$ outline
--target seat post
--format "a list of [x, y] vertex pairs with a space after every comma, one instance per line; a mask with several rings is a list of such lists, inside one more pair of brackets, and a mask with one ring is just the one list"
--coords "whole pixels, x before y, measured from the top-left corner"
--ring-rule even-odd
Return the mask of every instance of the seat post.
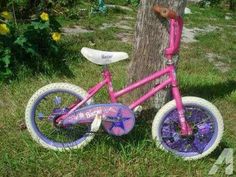
[[103, 65], [103, 72], [109, 70], [109, 69], [108, 65]]
[[108, 65], [103, 65], [102, 76], [103, 74], [104, 79], [110, 78], [109, 79], [110, 81], [111, 75], [109, 71]]
[[108, 65], [103, 65], [103, 70], [102, 72], [104, 80], [106, 83], [108, 88], [109, 96], [110, 94], [110, 99], [112, 103], [116, 103], [117, 101], [114, 90], [113, 91], [112, 79], [112, 75], [109, 70], [108, 67]]

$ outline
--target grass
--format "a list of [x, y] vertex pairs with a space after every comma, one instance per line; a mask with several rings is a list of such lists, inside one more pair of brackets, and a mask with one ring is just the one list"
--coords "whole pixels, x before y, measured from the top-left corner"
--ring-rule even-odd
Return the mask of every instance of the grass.
[[[34, 75], [26, 71], [21, 72], [18, 79], [8, 84], [1, 85], [0, 94], [0, 176], [97, 176], [196, 176], [203, 177], [207, 176], [210, 169], [224, 148], [235, 148], [236, 144], [236, 133], [235, 129], [236, 109], [236, 72], [235, 27], [230, 26], [236, 24], [235, 13], [232, 13], [232, 19], [228, 21], [224, 20], [224, 14], [229, 13], [221, 9], [200, 9], [193, 5], [190, 6], [194, 14], [185, 16], [186, 26], [191, 27], [198, 27], [202, 28], [208, 24], [221, 27], [221, 31], [216, 31], [206, 34], [201, 34], [197, 38], [200, 42], [189, 44], [183, 44], [181, 50], [181, 59], [179, 65], [178, 74], [183, 95], [190, 95], [202, 97], [211, 101], [220, 109], [224, 118], [225, 126], [225, 133], [222, 141], [219, 147], [209, 156], [201, 160], [190, 162], [185, 162], [169, 153], [163, 152], [157, 149], [155, 145], [151, 140], [151, 125], [155, 113], [146, 110], [140, 117], [134, 129], [130, 134], [119, 138], [110, 136], [104, 133], [98, 134], [94, 140], [82, 150], [77, 150], [61, 153], [47, 150], [41, 147], [33, 141], [26, 130], [21, 130], [20, 125], [24, 120], [24, 113], [27, 102], [31, 96], [36, 90], [45, 85], [54, 82], [67, 82], [75, 84], [87, 89], [100, 79], [100, 67], [90, 63], [83, 58], [79, 52], [82, 46], [90, 46], [91, 42], [95, 44], [93, 47], [101, 49], [125, 51], [131, 54], [132, 46], [119, 41], [115, 34], [122, 31], [115, 27], [102, 31], [97, 28], [103, 23], [108, 23], [117, 21], [119, 16], [125, 16], [119, 12], [112, 12], [107, 16], [96, 16], [89, 19], [80, 19], [78, 23], [86, 27], [91, 26], [96, 32], [77, 36], [64, 36], [62, 43], [65, 49], [65, 60], [68, 66], [62, 66], [58, 68], [61, 72], [53, 72], [41, 73]], [[111, 70], [114, 75], [114, 87], [118, 89], [125, 85], [126, 68], [129, 62], [126, 61], [111, 65]], [[212, 63], [208, 62], [206, 53], [214, 53], [223, 57], [222, 61], [230, 65], [230, 69], [227, 73], [222, 73], [214, 67]], [[95, 98], [96, 102], [103, 102], [107, 96], [103, 90], [99, 95]], [[224, 176], [224, 170], [222, 167], [215, 176]], [[135, 13], [126, 14], [135, 17]], [[208, 20], [213, 17], [216, 20]], [[134, 20], [131, 20], [132, 24], [134, 24]], [[70, 25], [69, 21], [66, 25]], [[234, 162], [236, 158], [234, 155]]]

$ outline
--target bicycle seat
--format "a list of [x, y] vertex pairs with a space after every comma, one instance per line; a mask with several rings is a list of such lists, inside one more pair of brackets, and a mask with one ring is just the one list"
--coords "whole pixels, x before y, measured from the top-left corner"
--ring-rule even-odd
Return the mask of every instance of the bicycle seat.
[[103, 51], [92, 49], [85, 47], [84, 46], [81, 50], [82, 55], [87, 59], [93, 63], [100, 65], [105, 65], [117, 62], [123, 60], [128, 59], [128, 54], [124, 52], [113, 52]]

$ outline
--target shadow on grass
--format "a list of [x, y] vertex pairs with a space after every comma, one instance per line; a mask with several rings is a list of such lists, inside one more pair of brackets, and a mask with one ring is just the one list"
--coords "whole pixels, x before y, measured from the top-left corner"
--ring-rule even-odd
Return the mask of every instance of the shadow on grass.
[[8, 78], [4, 80], [3, 81], [7, 83], [14, 80], [21, 79], [21, 77], [25, 77], [26, 74], [28, 78], [29, 77], [34, 76], [41, 74], [49, 76], [56, 75], [61, 76], [65, 76], [70, 78], [75, 77], [71, 70], [70, 69], [67, 62], [64, 58], [66, 53], [62, 51], [55, 55], [48, 57], [33, 57], [35, 58], [28, 56], [19, 56], [19, 59], [13, 63], [12, 64], [12, 69], [11, 69], [14, 74]]
[[[136, 124], [133, 130], [127, 135], [119, 137], [107, 135], [104, 139], [101, 136], [97, 142], [102, 142], [109, 146], [110, 146], [117, 151], [125, 151], [129, 152], [131, 148], [135, 147], [139, 148], [139, 147], [141, 143], [144, 147], [148, 147], [152, 146], [155, 147], [155, 143], [152, 139], [152, 131], [151, 129], [153, 120], [157, 111], [156, 109], [150, 109], [142, 111], [141, 115], [136, 119]], [[217, 159], [225, 148], [232, 148], [228, 142], [226, 141], [221, 141], [219, 145], [216, 148], [208, 157], [211, 159]], [[106, 133], [105, 131], [103, 135]]]
[[214, 159], [218, 159], [218, 158], [225, 148], [230, 148], [230, 145], [226, 142], [223, 141], [221, 142], [220, 143], [217, 147], [209, 156], [209, 157]]
[[236, 90], [236, 81], [232, 80], [229, 80], [225, 82], [212, 85], [208, 85], [192, 86], [186, 87], [181, 89], [184, 94], [185, 95], [198, 96], [206, 99], [211, 100], [218, 98], [221, 98], [226, 96], [231, 93], [231, 92]]
[[[105, 139], [103, 136], [100, 136], [98, 142], [104, 142], [108, 145], [111, 146], [118, 151], [122, 151], [122, 148], [127, 148], [138, 147], [140, 144], [141, 143], [149, 141], [151, 143], [145, 143], [145, 146], [153, 145], [155, 143], [152, 143], [152, 138], [151, 133], [152, 133], [151, 129], [152, 125], [152, 122], [157, 111], [154, 109], [150, 109], [148, 110], [144, 110], [136, 119], [135, 127], [133, 129], [129, 134], [119, 137], [108, 135], [107, 135]], [[102, 135], [106, 134], [106, 132], [104, 129], [104, 134]]]
[[32, 64], [28, 63], [28, 67], [35, 68], [35, 71], [34, 69], [33, 74], [42, 73], [44, 73], [50, 76], [51, 75], [56, 74], [60, 76], [73, 77], [74, 77], [74, 75], [69, 68], [69, 67], [65, 60], [63, 60], [61, 56], [57, 56], [53, 58], [48, 58], [47, 61], [42, 62], [41, 64], [33, 63]]

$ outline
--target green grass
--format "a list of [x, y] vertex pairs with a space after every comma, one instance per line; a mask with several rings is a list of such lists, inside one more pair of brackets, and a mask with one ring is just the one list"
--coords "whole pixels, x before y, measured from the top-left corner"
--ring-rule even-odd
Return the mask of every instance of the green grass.
[[[11, 81], [11, 83], [1, 85], [0, 94], [0, 176], [97, 176], [194, 176], [205, 177], [223, 149], [224, 148], [235, 148], [236, 144], [236, 133], [235, 129], [236, 111], [236, 78], [235, 27], [225, 26], [227, 24], [235, 25], [236, 21], [235, 17], [228, 21], [224, 21], [224, 15], [227, 11], [216, 9], [199, 9], [191, 4], [194, 14], [185, 17], [187, 27], [203, 27], [208, 24], [221, 27], [221, 30], [198, 36], [199, 42], [190, 44], [182, 44], [181, 57], [178, 70], [178, 74], [183, 95], [190, 95], [202, 97], [214, 103], [220, 110], [224, 118], [225, 126], [225, 133], [222, 141], [219, 147], [209, 156], [201, 160], [190, 162], [185, 162], [171, 154], [158, 150], [155, 145], [151, 140], [151, 126], [155, 113], [146, 110], [140, 117], [134, 129], [129, 135], [119, 138], [110, 136], [104, 133], [99, 133], [93, 141], [82, 150], [76, 150], [69, 152], [60, 153], [44, 149], [34, 142], [27, 131], [20, 129], [20, 125], [24, 120], [24, 113], [27, 102], [31, 96], [36, 90], [45, 85], [54, 82], [67, 82], [75, 84], [87, 89], [100, 79], [101, 67], [95, 65], [85, 60], [79, 52], [82, 46], [86, 46], [90, 47], [91, 42], [95, 44], [94, 48], [109, 50], [125, 51], [131, 54], [132, 46], [119, 41], [115, 34], [123, 31], [117, 28], [112, 28], [102, 31], [97, 28], [104, 22], [108, 23], [117, 21], [119, 16], [125, 16], [118, 12], [112, 12], [107, 16], [97, 16], [86, 19], [81, 19], [77, 22], [83, 26], [92, 28], [96, 32], [77, 36], [64, 36], [61, 44], [65, 49], [65, 56], [63, 56], [68, 66], [59, 66], [58, 72], [50, 71], [44, 72], [34, 75], [26, 70], [21, 71], [18, 79]], [[129, 62], [126, 61], [111, 65], [111, 70], [113, 74], [114, 87], [118, 89], [125, 85], [126, 79], [126, 68]], [[229, 64], [231, 68], [228, 72], [222, 73], [218, 70], [207, 60], [206, 53], [215, 53], [223, 57], [223, 62]], [[107, 96], [103, 90], [95, 99], [98, 102], [103, 102]], [[224, 176], [224, 170], [222, 167], [216, 176]], [[135, 13], [125, 14], [135, 17]], [[75, 23], [75, 21], [65, 23], [68, 25]], [[216, 20], [209, 20], [209, 16], [215, 19]]]

